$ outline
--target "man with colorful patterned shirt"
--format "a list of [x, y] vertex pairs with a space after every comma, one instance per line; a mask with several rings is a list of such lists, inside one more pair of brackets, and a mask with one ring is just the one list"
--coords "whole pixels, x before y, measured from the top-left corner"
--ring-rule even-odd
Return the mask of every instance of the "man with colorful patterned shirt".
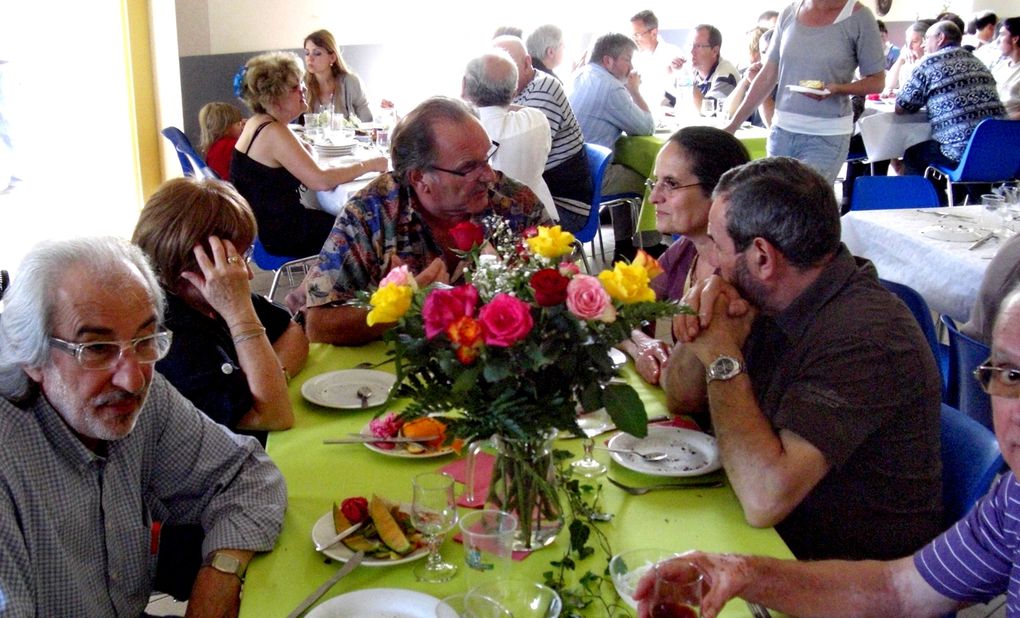
[[[713, 618], [730, 598], [738, 597], [767, 606], [788, 615], [837, 617], [878, 616], [937, 616], [950, 614], [972, 603], [985, 603], [999, 595], [1006, 594], [1006, 616], [1020, 616], [1020, 487], [1016, 475], [1020, 468], [1020, 292], [1015, 292], [1004, 301], [994, 327], [990, 358], [979, 369], [976, 377], [991, 397], [995, 435], [1009, 469], [963, 518], [916, 553], [893, 561], [831, 561], [795, 562], [755, 556], [689, 553], [658, 568], [669, 580], [680, 583], [702, 574], [708, 587], [701, 604], [702, 617]], [[647, 599], [655, 581], [646, 576], [638, 585], [636, 597], [642, 599], [638, 616], [648, 616]]]
[[367, 326], [367, 310], [345, 305], [357, 292], [375, 286], [393, 268], [406, 264], [415, 275], [420, 287], [458, 277], [460, 258], [453, 252], [452, 227], [467, 220], [482, 224], [482, 219], [493, 214], [503, 216], [513, 230], [523, 233], [526, 228], [550, 222], [541, 203], [530, 188], [490, 168], [489, 162], [499, 145], [491, 142], [482, 125], [463, 102], [445, 97], [432, 97], [413, 110], [396, 126], [391, 141], [393, 171], [382, 175], [352, 197], [341, 211], [317, 261], [306, 278], [308, 336], [313, 341], [344, 345], [361, 344], [379, 337], [389, 325]]
[[970, 52], [960, 46], [962, 34], [956, 25], [948, 21], [941, 21], [929, 27], [924, 40], [926, 54], [913, 71], [910, 78], [902, 88], [896, 100], [896, 114], [915, 113], [925, 106], [931, 126], [933, 139], [910, 147], [904, 154], [903, 160], [906, 173], [912, 175], [923, 175], [926, 167], [934, 163], [951, 166], [958, 163], [975, 128], [984, 118], [1005, 116], [1005, 111], [997, 93], [995, 80], [985, 65]]

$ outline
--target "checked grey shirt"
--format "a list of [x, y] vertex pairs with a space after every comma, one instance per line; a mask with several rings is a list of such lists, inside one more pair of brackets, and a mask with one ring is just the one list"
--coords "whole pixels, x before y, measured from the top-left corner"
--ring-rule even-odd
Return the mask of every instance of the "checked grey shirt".
[[133, 432], [123, 439], [109, 443], [105, 458], [86, 450], [42, 395], [20, 408], [0, 397], [0, 536], [0, 616], [140, 616], [149, 597], [156, 559], [151, 549], [151, 523], [148, 505], [158, 501], [167, 511], [166, 523], [201, 523], [205, 532], [204, 553], [225, 547], [265, 552], [273, 547], [281, 527], [286, 505], [286, 488], [280, 472], [253, 438], [233, 435], [197, 410], [156, 372], [150, 390]]

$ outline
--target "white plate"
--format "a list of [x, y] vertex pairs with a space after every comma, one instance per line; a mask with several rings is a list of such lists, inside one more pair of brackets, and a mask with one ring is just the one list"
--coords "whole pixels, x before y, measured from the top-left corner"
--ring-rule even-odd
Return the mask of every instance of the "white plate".
[[648, 436], [640, 439], [625, 433], [619, 433], [608, 442], [609, 448], [636, 450], [640, 452], [666, 452], [669, 456], [665, 461], [649, 462], [635, 454], [623, 453], [611, 453], [611, 457], [619, 464], [629, 469], [654, 476], [671, 477], [697, 476], [718, 470], [721, 466], [716, 439], [707, 434], [682, 428], [666, 426], [648, 426]]
[[325, 373], [309, 379], [302, 385], [301, 392], [305, 399], [313, 403], [326, 407], [342, 409], [362, 409], [362, 401], [357, 395], [357, 390], [364, 385], [372, 389], [372, 394], [367, 400], [367, 408], [383, 404], [396, 381], [395, 375], [384, 371], [357, 369], [349, 369]]
[[387, 588], [374, 588], [354, 591], [329, 599], [306, 614], [306, 618], [363, 618], [369, 616], [376, 618], [436, 618], [436, 607], [441, 603], [440, 599], [424, 593], [410, 590]]
[[969, 227], [961, 225], [940, 224], [929, 226], [924, 228], [919, 232], [924, 236], [939, 240], [954, 242], [973, 242], [983, 237], [984, 234]]
[[[312, 531], [313, 544], [325, 542], [336, 535], [332, 511], [327, 511], [314, 525]], [[365, 557], [361, 564], [363, 566], [375, 567], [397, 565], [419, 560], [428, 554], [428, 547], [422, 547], [397, 560], [382, 560]], [[341, 562], [346, 562], [354, 553], [341, 542], [320, 552], [324, 555]], [[402, 504], [400, 509], [410, 513], [410, 505]]]
[[610, 348], [609, 353], [610, 358], [615, 368], [619, 368], [623, 366], [627, 363], [628, 358], [626, 354], [622, 351], [616, 348]]
[[[443, 446], [436, 450], [431, 450], [416, 454], [405, 449], [401, 443], [397, 443], [394, 449], [388, 450], [367, 442], [363, 445], [368, 449], [380, 454], [393, 457], [418, 459], [419, 458], [431, 458], [444, 456], [454, 452], [451, 446]], [[365, 424], [360, 433], [364, 436], [373, 436], [369, 424]]]
[[793, 92], [810, 94], [823, 95], [828, 95], [832, 93], [826, 89], [819, 89], [809, 88], [797, 85], [791, 85], [786, 86]]

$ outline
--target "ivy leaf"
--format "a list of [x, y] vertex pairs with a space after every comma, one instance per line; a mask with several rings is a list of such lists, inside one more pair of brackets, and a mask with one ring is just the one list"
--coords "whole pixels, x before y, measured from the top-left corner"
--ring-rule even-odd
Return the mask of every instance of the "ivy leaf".
[[617, 428], [640, 439], [646, 436], [648, 420], [644, 405], [637, 393], [631, 386], [624, 384], [608, 384], [603, 393], [603, 400], [606, 409]]

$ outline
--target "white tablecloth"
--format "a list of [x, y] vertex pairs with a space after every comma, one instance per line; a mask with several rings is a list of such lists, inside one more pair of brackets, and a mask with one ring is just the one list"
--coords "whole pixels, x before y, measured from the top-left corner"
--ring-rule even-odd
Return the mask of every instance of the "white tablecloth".
[[968, 250], [973, 242], [953, 242], [938, 240], [923, 235], [922, 231], [937, 225], [950, 226], [980, 226], [980, 206], [921, 209], [928, 213], [947, 213], [969, 219], [939, 218], [915, 209], [852, 211], [842, 218], [842, 239], [852, 253], [871, 260], [875, 265], [881, 278], [905, 284], [917, 290], [925, 299], [933, 311], [950, 315], [956, 322], [965, 322], [976, 298], [984, 273], [1002, 241], [995, 238], [974, 250]]
[[[320, 209], [336, 216], [346, 203], [349, 197], [364, 187], [380, 174], [376, 172], [369, 172], [352, 181], [339, 185], [332, 190], [312, 192], [306, 192], [302, 200], [306, 207]], [[379, 151], [372, 149], [357, 149], [354, 155], [344, 157], [326, 158], [318, 158], [320, 165], [326, 167], [336, 167], [352, 164], [372, 157], [379, 156]]]
[[911, 114], [895, 114], [893, 100], [886, 102], [867, 102], [865, 112], [857, 122], [870, 161], [881, 161], [902, 157], [905, 150], [911, 146], [931, 139], [931, 130], [926, 110]]

